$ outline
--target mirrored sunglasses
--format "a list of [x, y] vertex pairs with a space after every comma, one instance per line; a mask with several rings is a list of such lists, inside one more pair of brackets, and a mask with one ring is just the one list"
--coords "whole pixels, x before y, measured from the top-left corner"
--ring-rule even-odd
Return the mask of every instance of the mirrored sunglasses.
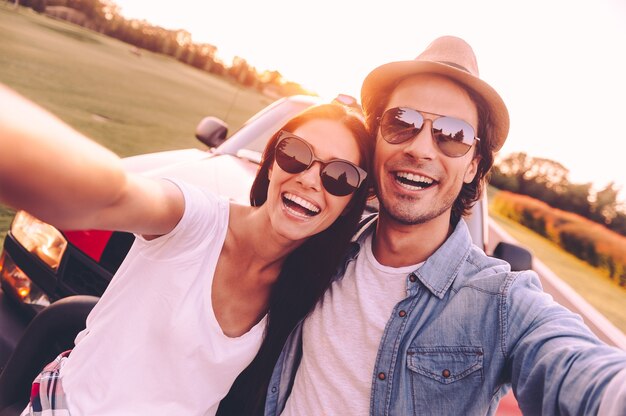
[[293, 174], [300, 173], [310, 168], [314, 162], [319, 162], [321, 166], [320, 173], [321, 182], [324, 188], [331, 194], [337, 196], [346, 196], [356, 191], [361, 186], [368, 173], [358, 166], [348, 161], [340, 159], [333, 159], [326, 161], [321, 160], [315, 156], [310, 144], [303, 139], [287, 131], [281, 131], [276, 144], [275, 153], [275, 160], [279, 167], [286, 172]]
[[[427, 114], [438, 116], [432, 123], [432, 136], [439, 150], [448, 157], [461, 157], [469, 151], [475, 140], [480, 141], [471, 125], [465, 121], [458, 118], [425, 112]], [[385, 111], [380, 119], [380, 129], [383, 139], [389, 143], [394, 144], [403, 143], [417, 136], [424, 125], [424, 117], [420, 111], [406, 107], [395, 107]]]

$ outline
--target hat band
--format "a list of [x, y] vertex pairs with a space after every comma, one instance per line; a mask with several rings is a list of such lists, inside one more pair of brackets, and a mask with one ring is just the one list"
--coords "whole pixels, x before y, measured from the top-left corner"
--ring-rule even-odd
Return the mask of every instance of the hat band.
[[454, 67], [455, 68], [459, 69], [469, 74], [471, 74], [471, 72], [467, 69], [464, 67], [453, 62], [443, 61], [436, 61], [439, 63]]

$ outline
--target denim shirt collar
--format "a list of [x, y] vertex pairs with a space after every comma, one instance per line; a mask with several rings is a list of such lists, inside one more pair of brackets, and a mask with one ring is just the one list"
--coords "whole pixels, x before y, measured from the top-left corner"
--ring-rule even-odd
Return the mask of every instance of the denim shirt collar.
[[[461, 267], [469, 255], [472, 244], [472, 239], [465, 221], [461, 219], [455, 227], [452, 233], [440, 247], [419, 267], [412, 272], [433, 295], [441, 300], [454, 281]], [[349, 262], [356, 259], [365, 240], [376, 228], [377, 216], [371, 216], [357, 232], [350, 247], [343, 265], [338, 272], [336, 278], [341, 279]], [[413, 290], [409, 287], [409, 294], [417, 290], [414, 286]]]

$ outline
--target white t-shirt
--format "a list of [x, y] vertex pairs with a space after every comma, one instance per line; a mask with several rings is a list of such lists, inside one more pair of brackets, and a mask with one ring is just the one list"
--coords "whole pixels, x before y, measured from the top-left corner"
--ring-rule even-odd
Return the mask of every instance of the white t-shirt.
[[221, 400], [227, 393], [238, 374], [251, 362], [260, 347], [265, 327], [265, 318], [241, 337], [231, 338], [224, 334], [215, 317], [211, 301], [212, 277], [228, 230], [229, 202], [197, 188], [176, 182], [185, 197], [185, 209], [182, 219], [170, 233], [150, 241], [138, 237], [104, 294], [88, 317], [86, 329], [77, 336], [76, 345], [61, 373], [71, 415], [87, 415], [214, 415]]
[[375, 258], [372, 251], [372, 234], [366, 239], [356, 260], [350, 263], [343, 278], [333, 283], [313, 312], [303, 323], [303, 357], [297, 372], [293, 389], [282, 415], [294, 416], [327, 415], [369, 415], [370, 395], [375, 361], [384, 329], [396, 304], [407, 296], [406, 281], [408, 274], [416, 269], [419, 265], [395, 268], [382, 265]]

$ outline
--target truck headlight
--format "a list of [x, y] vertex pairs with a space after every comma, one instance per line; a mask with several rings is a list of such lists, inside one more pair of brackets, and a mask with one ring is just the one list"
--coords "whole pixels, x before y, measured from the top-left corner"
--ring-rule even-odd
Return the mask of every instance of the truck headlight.
[[19, 267], [17, 267], [11, 258], [5, 251], [0, 254], [0, 281], [5, 292], [12, 295], [22, 302], [44, 307], [50, 304], [50, 301], [46, 294], [34, 283], [29, 278]]
[[67, 246], [67, 241], [59, 231], [52, 226], [41, 221], [24, 211], [18, 211], [16, 214], [11, 226], [11, 232], [15, 239], [25, 248], [49, 266], [54, 272], [58, 269], [60, 262]]

